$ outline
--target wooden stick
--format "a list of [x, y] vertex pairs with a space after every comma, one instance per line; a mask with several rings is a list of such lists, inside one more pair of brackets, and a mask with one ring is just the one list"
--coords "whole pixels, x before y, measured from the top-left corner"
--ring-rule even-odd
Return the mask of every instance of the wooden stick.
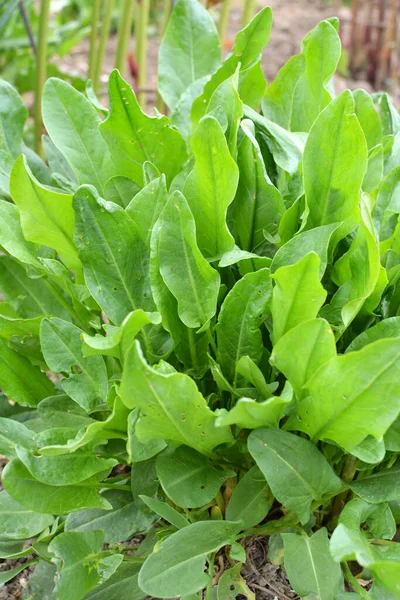
[[120, 15], [118, 30], [118, 38], [115, 63], [115, 67], [119, 70], [122, 76], [124, 76], [127, 62], [127, 52], [132, 29], [133, 17], [135, 4], [134, 0], [124, 0], [124, 3]]
[[34, 113], [35, 150], [39, 155], [43, 155], [43, 151], [41, 139], [43, 130], [42, 113], [42, 101], [43, 87], [46, 79], [47, 71], [48, 26], [50, 7], [50, 0], [41, 0], [40, 7], [40, 15], [39, 28], [38, 43], [36, 59], [36, 81], [35, 90]]

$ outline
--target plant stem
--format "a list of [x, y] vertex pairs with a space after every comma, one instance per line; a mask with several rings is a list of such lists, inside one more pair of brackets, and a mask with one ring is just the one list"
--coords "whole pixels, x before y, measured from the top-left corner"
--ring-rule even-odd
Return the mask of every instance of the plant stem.
[[370, 597], [366, 590], [361, 586], [355, 577], [352, 573], [347, 563], [342, 563], [342, 566], [345, 578], [351, 586], [355, 592], [359, 594], [362, 598], [369, 599]]
[[221, 42], [223, 42], [225, 38], [226, 31], [229, 19], [232, 4], [232, 0], [223, 0], [222, 5], [220, 11], [218, 23], [218, 31], [220, 38]]
[[[160, 36], [162, 40], [166, 31], [168, 24], [172, 7], [172, 0], [165, 0], [164, 5], [164, 9], [163, 18]], [[166, 107], [164, 102], [159, 92], [157, 92], [157, 97], [156, 106], [160, 113], [165, 113]]]
[[[345, 459], [344, 465], [341, 472], [341, 477], [344, 482], [348, 482], [352, 481], [356, 473], [356, 469], [358, 461], [357, 457], [351, 455], [347, 455]], [[334, 520], [339, 515], [342, 510], [348, 495], [348, 490], [345, 491], [336, 496], [333, 503], [330, 521]]]
[[121, 11], [118, 29], [118, 38], [116, 54], [115, 66], [120, 72], [124, 77], [127, 59], [127, 52], [132, 29], [133, 16], [135, 4], [134, 0], [125, 0]]
[[48, 28], [50, 4], [50, 0], [41, 0], [40, 7], [40, 16], [39, 27], [38, 44], [36, 62], [36, 80], [35, 95], [34, 118], [35, 146], [35, 150], [39, 155], [43, 154], [41, 138], [43, 129], [42, 116], [42, 101], [43, 87], [46, 79], [48, 32]]
[[100, 38], [99, 45], [97, 51], [95, 67], [95, 71], [93, 79], [93, 87], [96, 93], [98, 92], [102, 70], [104, 57], [108, 40], [114, 4], [114, 0], [105, 0], [104, 9], [102, 17], [102, 22], [100, 34]]
[[210, 328], [208, 328], [207, 331], [207, 336], [210, 344], [214, 353], [215, 357], [217, 356], [217, 347], [214, 339], [210, 330]]
[[139, 70], [138, 81], [139, 92], [138, 96], [138, 100], [141, 106], [144, 107], [146, 102], [146, 92], [145, 92], [147, 76], [147, 33], [150, 5], [150, 0], [138, 0], [138, 10], [136, 38], [136, 56]]
[[35, 55], [37, 50], [36, 46], [36, 43], [31, 26], [28, 14], [27, 15], [26, 9], [24, 4], [24, 0], [20, 0], [19, 3], [19, 9], [24, 25], [26, 31], [29, 38], [30, 44], [33, 52]]
[[98, 28], [100, 13], [100, 4], [101, 0], [93, 0], [92, 16], [91, 27], [90, 44], [89, 59], [89, 64], [88, 77], [93, 82], [95, 75], [95, 70], [97, 50], [97, 40]]
[[253, 17], [255, 10], [255, 4], [256, 4], [255, 0], [244, 0], [244, 5], [241, 24], [241, 28], [243, 28], [250, 22]]

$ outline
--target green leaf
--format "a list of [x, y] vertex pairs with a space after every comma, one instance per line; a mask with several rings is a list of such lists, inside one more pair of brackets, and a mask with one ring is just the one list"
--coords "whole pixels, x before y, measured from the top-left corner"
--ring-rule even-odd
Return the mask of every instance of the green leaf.
[[302, 388], [319, 367], [332, 358], [336, 356], [336, 346], [333, 332], [328, 322], [323, 319], [313, 319], [301, 323], [287, 332], [274, 347], [270, 360], [272, 364], [284, 374], [291, 384], [298, 398], [302, 396]]
[[236, 384], [236, 376], [235, 372], [237, 363], [242, 356], [248, 356], [256, 363], [260, 361], [263, 351], [262, 335], [260, 329], [261, 324], [269, 310], [269, 304], [272, 292], [272, 284], [269, 269], [261, 269], [255, 272], [247, 274], [235, 284], [223, 302], [220, 312], [216, 329], [218, 345], [218, 361], [228, 379]]
[[139, 407], [142, 411], [136, 426], [136, 433], [140, 441], [155, 439], [169, 439], [188, 445], [203, 454], [209, 454], [214, 447], [232, 440], [229, 428], [216, 428], [215, 421], [217, 417], [207, 406], [205, 400], [199, 391], [195, 383], [189, 376], [179, 373], [164, 374], [151, 367], [145, 362], [139, 343], [135, 341], [126, 357], [120, 390], [121, 397], [126, 405], [130, 408]]
[[276, 429], [260, 429], [250, 433], [248, 440], [248, 448], [250, 453], [263, 473], [272, 492], [279, 502], [297, 514], [303, 524], [307, 522], [311, 513], [311, 508], [322, 504], [330, 498], [340, 492], [342, 485], [340, 480], [335, 474], [328, 462], [316, 447], [309, 441], [287, 432]]
[[123, 561], [112, 576], [105, 582], [90, 592], [85, 596], [84, 600], [143, 600], [146, 596], [139, 587], [138, 582], [138, 576], [141, 564], [127, 562]]
[[197, 124], [201, 118], [207, 112], [208, 104], [214, 92], [221, 83], [234, 74], [239, 64], [241, 72], [246, 70], [250, 66], [258, 59], [262, 49], [268, 44], [272, 22], [272, 10], [268, 7], [264, 7], [253, 19], [249, 24], [236, 35], [236, 39], [231, 51], [226, 58], [221, 66], [212, 76], [205, 86], [203, 92], [195, 101], [192, 108], [191, 117], [194, 124]]
[[[338, 356], [325, 363], [311, 378], [306, 385], [311, 395], [299, 404], [299, 413], [306, 431], [314, 439], [333, 440], [343, 448], [350, 451], [369, 434], [379, 440], [398, 415], [400, 404], [400, 388], [397, 373], [400, 357], [400, 340], [396, 339], [381, 340], [368, 345], [360, 351]], [[365, 418], [360, 419], [361, 412]]]
[[160, 273], [167, 287], [177, 300], [179, 317], [186, 326], [194, 328], [204, 325], [215, 315], [220, 283], [220, 278], [218, 272], [210, 266], [199, 250], [196, 241], [196, 231], [195, 222], [187, 202], [180, 192], [174, 192], [170, 197], [162, 213], [160, 227], [158, 234], [158, 256]]
[[320, 258], [320, 277], [322, 277], [329, 261], [328, 256], [328, 248], [334, 232], [339, 228], [340, 223], [333, 223], [333, 224], [317, 227], [307, 231], [303, 231], [297, 234], [280, 247], [274, 256], [271, 265], [271, 272], [274, 272], [281, 267], [293, 265], [310, 252], [315, 252]]
[[263, 114], [269, 119], [289, 130], [300, 131], [308, 131], [321, 110], [331, 101], [331, 95], [327, 89], [327, 85], [336, 68], [340, 55], [340, 40], [335, 26], [326, 19], [319, 24], [303, 38], [301, 54], [291, 57], [287, 63], [281, 68], [275, 79], [267, 89], [262, 105]]
[[68, 194], [60, 194], [43, 186], [35, 179], [27, 166], [25, 157], [21, 156], [16, 160], [11, 174], [10, 185], [10, 190], [12, 197], [20, 212], [22, 232], [27, 240], [50, 247], [55, 249], [68, 268], [78, 270], [81, 266], [73, 239], [75, 218], [72, 206], [72, 196]]
[[363, 186], [363, 190], [370, 191], [379, 184], [383, 174], [383, 158], [382, 145], [383, 137], [382, 124], [379, 115], [371, 97], [364, 89], [356, 89], [353, 93], [355, 104], [355, 113], [362, 128], [366, 139], [368, 150], [371, 157], [371, 151], [376, 148], [380, 149], [376, 163], [369, 157], [368, 170], [364, 179]]
[[100, 193], [104, 191], [105, 182], [115, 174], [108, 148], [99, 131], [100, 119], [90, 101], [83, 95], [67, 83], [59, 79], [49, 78], [46, 83], [43, 92], [43, 118], [46, 129], [55, 145], [63, 154], [77, 176], [80, 184], [90, 184], [96, 187]]
[[120, 325], [129, 312], [137, 308], [154, 310], [146, 268], [145, 252], [144, 245], [140, 243], [138, 232], [133, 222], [121, 207], [113, 203], [107, 202], [98, 196], [93, 188], [84, 186], [79, 189], [74, 198], [74, 206], [76, 217], [76, 228], [75, 237], [84, 269], [86, 283], [92, 295], [115, 324]]
[[7, 456], [8, 458], [12, 458], [16, 456], [15, 447], [18, 446], [28, 449], [33, 449], [36, 445], [33, 438], [33, 432], [28, 429], [24, 424], [10, 418], [4, 418], [0, 417], [0, 454]]
[[[99, 406], [105, 400], [108, 390], [107, 372], [103, 358], [98, 356], [84, 358], [82, 353], [81, 330], [77, 327], [67, 322], [57, 318], [42, 320], [41, 327], [41, 344], [44, 357], [50, 369], [55, 373], [65, 373], [69, 376], [61, 381], [62, 387], [67, 394], [88, 412], [90, 412]], [[77, 366], [80, 372], [74, 371]]]
[[231, 477], [236, 477], [235, 471], [221, 470], [214, 467], [208, 458], [185, 446], [181, 446], [170, 456], [159, 455], [156, 460], [157, 475], [165, 492], [175, 505], [185, 508], [194, 508], [203, 506], [214, 498], [224, 482]]
[[241, 121], [241, 129], [244, 134], [238, 148], [239, 183], [231, 210], [231, 216], [233, 221], [235, 237], [241, 248], [249, 251], [260, 250], [266, 243], [266, 233], [272, 236], [276, 235], [281, 217], [285, 211], [283, 200], [279, 191], [272, 183], [267, 173], [259, 145], [255, 137], [255, 131], [254, 124], [248, 119]]
[[40, 401], [53, 393], [54, 387], [52, 383], [38, 367], [32, 365], [28, 359], [10, 348], [4, 341], [0, 339], [0, 386], [9, 399], [23, 406], [28, 406], [35, 407]]
[[208, 105], [207, 114], [216, 118], [223, 130], [226, 138], [231, 155], [235, 158], [237, 153], [237, 139], [240, 120], [243, 115], [243, 104], [238, 93], [239, 75], [238, 68], [233, 76], [222, 82], [213, 94]]
[[160, 93], [171, 110], [175, 109], [179, 99], [189, 86], [206, 75], [213, 73], [221, 64], [221, 50], [219, 37], [212, 18], [199, 2], [195, 0], [180, 0], [175, 5], [160, 47], [159, 56], [158, 76]]
[[48, 279], [44, 277], [38, 278], [30, 278], [22, 266], [8, 256], [0, 256], [0, 285], [4, 298], [9, 301], [19, 316], [26, 318], [43, 317], [43, 315], [57, 315], [65, 319], [70, 319], [70, 313], [65, 307], [66, 302], [64, 297]]
[[[171, 127], [169, 119], [164, 116], [150, 117], [142, 111], [131, 87], [120, 75], [116, 69], [109, 76], [109, 92], [111, 108], [108, 118], [100, 125], [100, 130], [110, 149], [115, 166], [118, 175], [130, 178], [140, 185], [144, 185], [143, 165], [147, 160], [154, 164], [161, 174], [165, 174], [168, 186], [180, 170], [187, 157], [185, 143], [180, 133]], [[81, 183], [93, 183], [88, 180]]]
[[239, 594], [249, 600], [255, 600], [255, 594], [248, 588], [244, 579], [242, 578], [240, 573], [242, 566], [241, 564], [237, 564], [233, 567], [225, 571], [220, 579], [218, 583], [217, 596], [218, 600], [236, 600]]
[[200, 521], [178, 531], [163, 541], [159, 550], [148, 557], [139, 574], [139, 585], [147, 594], [158, 597], [166, 596], [171, 597], [178, 595], [192, 594], [207, 586], [208, 576], [204, 571], [207, 554], [211, 553], [232, 542], [238, 530], [238, 524], [225, 521]]
[[54, 580], [56, 573], [56, 569], [54, 565], [43, 560], [40, 560], [35, 569], [28, 579], [22, 598], [24, 600], [56, 600], [53, 591], [55, 584]]
[[189, 521], [180, 513], [167, 503], [161, 501], [156, 498], [152, 498], [144, 495], [139, 496], [148, 507], [153, 511], [159, 515], [164, 519], [179, 529], [181, 529], [189, 525]]
[[303, 322], [315, 318], [327, 295], [319, 280], [320, 259], [315, 252], [311, 252], [293, 265], [279, 268], [272, 277], [276, 283], [272, 296], [271, 308], [273, 323], [273, 331], [272, 338], [275, 343], [289, 330]]
[[136, 224], [138, 232], [146, 247], [150, 249], [152, 230], [160, 215], [168, 199], [168, 194], [165, 177], [163, 174], [161, 177], [154, 179], [140, 191], [135, 195], [126, 208], [127, 213]]
[[137, 193], [140, 191], [141, 187], [130, 178], [121, 176], [116, 176], [108, 180], [105, 186], [104, 195], [105, 200], [113, 202], [119, 205], [123, 208], [127, 208], [127, 207]]
[[234, 490], [227, 507], [226, 514], [226, 519], [232, 521], [240, 521], [244, 530], [248, 529], [263, 521], [270, 509], [273, 501], [268, 485], [266, 483], [265, 478], [257, 466], [254, 466], [241, 478]]
[[87, 532], [68, 532], [59, 534], [49, 545], [49, 551], [56, 556], [53, 560], [59, 568], [59, 574], [54, 591], [56, 597], [60, 600], [82, 599], [90, 590], [103, 583], [113, 575], [124, 558], [121, 554], [109, 555], [105, 552], [101, 552], [104, 541], [104, 537], [102, 531], [89, 531]]
[[359, 334], [351, 343], [346, 350], [346, 353], [360, 350], [369, 344], [382, 339], [393, 338], [400, 337], [400, 317], [390, 317], [379, 322], [365, 331]]
[[0, 83], [0, 144], [3, 150], [15, 158], [21, 153], [21, 145], [23, 141], [23, 135], [25, 123], [28, 115], [28, 111], [24, 105], [21, 98], [16, 90], [6, 81], [3, 78]]
[[4, 570], [0, 571], [0, 585], [2, 586], [12, 579], [22, 571], [31, 565], [37, 563], [39, 559], [33, 559], [23, 563], [12, 569]]
[[36, 256], [36, 247], [25, 240], [21, 227], [19, 209], [11, 203], [7, 201], [0, 200], [0, 246], [10, 254], [21, 262], [31, 265], [37, 268], [42, 268]]
[[2, 473], [3, 485], [7, 492], [16, 500], [32, 511], [48, 514], [65, 514], [86, 508], [110, 508], [108, 501], [97, 493], [102, 486], [94, 479], [74, 485], [66, 486], [49, 486], [38, 481], [31, 475], [22, 462], [17, 459], [13, 459], [6, 466]]
[[154, 522], [155, 518], [141, 510], [140, 506], [134, 501], [130, 492], [116, 489], [112, 489], [103, 493], [102, 497], [106, 499], [112, 505], [112, 510], [91, 509], [72, 513], [68, 515], [65, 525], [65, 531], [77, 531], [81, 532], [86, 531], [101, 530], [104, 535], [104, 543], [110, 544], [128, 540], [136, 534], [144, 533], [149, 529]]
[[335, 600], [343, 585], [343, 579], [340, 567], [332, 558], [329, 551], [329, 541], [326, 528], [322, 528], [310, 537], [305, 534], [301, 535], [290, 533], [282, 533], [284, 545], [284, 564], [291, 586], [302, 598], [312, 594], [321, 600]]
[[213, 116], [207, 116], [202, 119], [191, 138], [191, 147], [196, 161], [193, 169], [186, 180], [183, 190], [195, 219], [198, 244], [201, 251], [206, 257], [218, 257], [233, 248], [234, 240], [226, 225], [226, 215], [228, 207], [234, 199], [239, 177], [238, 167], [232, 157], [221, 126]]
[[111, 470], [118, 462], [114, 459], [106, 459], [98, 457], [88, 449], [83, 450], [61, 456], [57, 456], [47, 457], [39, 454], [35, 454], [21, 447], [17, 447], [16, 452], [18, 457], [36, 480], [48, 485], [61, 486], [65, 486], [79, 483], [99, 473]]
[[368, 154], [364, 135], [360, 125], [354, 113], [354, 102], [351, 92], [347, 90], [342, 93], [326, 107], [316, 120], [310, 132], [304, 151], [303, 167], [307, 212], [307, 229], [345, 220], [355, 214], [359, 200], [362, 182], [366, 171]]
[[54, 520], [54, 516], [47, 514], [41, 514], [31, 511], [20, 504], [15, 500], [5, 491], [0, 491], [0, 536], [9, 540], [23, 540], [34, 537], [41, 533], [42, 531], [51, 526]]
[[251, 398], [240, 398], [228, 413], [225, 409], [221, 409], [217, 421], [217, 425], [223, 427], [231, 425], [236, 425], [241, 428], [250, 429], [256, 429], [264, 427], [276, 427], [281, 417], [287, 406], [288, 401], [281, 397], [271, 397], [263, 402], [259, 402]]
[[389, 469], [385, 468], [357, 481], [353, 482], [349, 485], [354, 492], [364, 500], [371, 503], [377, 503], [395, 500], [399, 499], [400, 489], [400, 465], [395, 465]]
[[260, 369], [249, 356], [242, 356], [237, 363], [236, 368], [236, 373], [242, 376], [247, 381], [254, 385], [262, 397], [267, 398], [267, 399], [272, 397], [274, 392], [277, 387], [277, 383], [269, 384], [266, 383], [264, 375]]

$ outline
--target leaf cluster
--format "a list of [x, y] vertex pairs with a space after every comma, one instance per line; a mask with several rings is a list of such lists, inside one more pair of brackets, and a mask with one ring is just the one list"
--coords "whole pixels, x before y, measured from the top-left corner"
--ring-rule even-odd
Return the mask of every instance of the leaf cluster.
[[[224, 60], [212, 18], [196, 0], [178, 0], [159, 52], [159, 88], [172, 116], [147, 116], [129, 86], [115, 70], [109, 77], [109, 111], [59, 79], [48, 79], [43, 97], [45, 163], [22, 143], [26, 111], [16, 91], [4, 81], [0, 82], [0, 287], [3, 297], [0, 310], [0, 453], [8, 457], [0, 496], [0, 557], [34, 556], [38, 564], [25, 596], [69, 600], [140, 600], [146, 596], [196, 599], [204, 588], [211, 599], [216, 553], [225, 552], [232, 566], [219, 578], [217, 597], [226, 600], [240, 593], [254, 599], [239, 572], [246, 557], [243, 540], [252, 535], [269, 535], [271, 559], [283, 564], [293, 588], [301, 598], [329, 600], [400, 598], [400, 546], [393, 540], [400, 517], [400, 282], [400, 118], [387, 95], [348, 90], [334, 97], [331, 82], [341, 53], [337, 19], [323, 21], [304, 38], [300, 53], [289, 60], [268, 88], [260, 67], [261, 53], [269, 39], [272, 15], [266, 7], [238, 34], [230, 54]], [[138, 533], [147, 535], [133, 554], [125, 543]], [[352, 573], [374, 583], [368, 594]], [[1, 583], [17, 573], [1, 572]]]

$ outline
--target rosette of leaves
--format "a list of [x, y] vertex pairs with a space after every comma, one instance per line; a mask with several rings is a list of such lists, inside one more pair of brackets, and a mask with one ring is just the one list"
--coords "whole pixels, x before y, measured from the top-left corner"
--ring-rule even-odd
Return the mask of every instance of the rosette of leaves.
[[[261, 53], [269, 38], [272, 11], [265, 7], [238, 36], [230, 54], [222, 61], [217, 33], [208, 13], [196, 0], [178, 0], [160, 49], [159, 85], [172, 116], [148, 116], [140, 108], [132, 90], [116, 71], [109, 76], [109, 113], [64, 82], [52, 78], [46, 83], [43, 100], [45, 163], [22, 144], [26, 112], [16, 92], [4, 81], [0, 87], [1, 126], [0, 303], [0, 452], [8, 458], [0, 494], [0, 551], [2, 558], [32, 555], [37, 567], [28, 585], [27, 598], [138, 600], [146, 596], [193, 599], [205, 592], [211, 599], [216, 553], [227, 553], [233, 566], [219, 580], [218, 599], [241, 593], [253, 598], [239, 572], [247, 557], [240, 541], [252, 535], [271, 536], [271, 556], [280, 562], [301, 599], [400, 598], [400, 549], [393, 540], [399, 520], [400, 384], [400, 227], [400, 119], [387, 94], [371, 96], [361, 90], [334, 95], [332, 80], [341, 51], [336, 19], [323, 21], [305, 37], [300, 53], [288, 61], [268, 88], [260, 66]], [[135, 552], [127, 542], [138, 534], [146, 536]], [[17, 573], [13, 570], [1, 574], [2, 583]]]

